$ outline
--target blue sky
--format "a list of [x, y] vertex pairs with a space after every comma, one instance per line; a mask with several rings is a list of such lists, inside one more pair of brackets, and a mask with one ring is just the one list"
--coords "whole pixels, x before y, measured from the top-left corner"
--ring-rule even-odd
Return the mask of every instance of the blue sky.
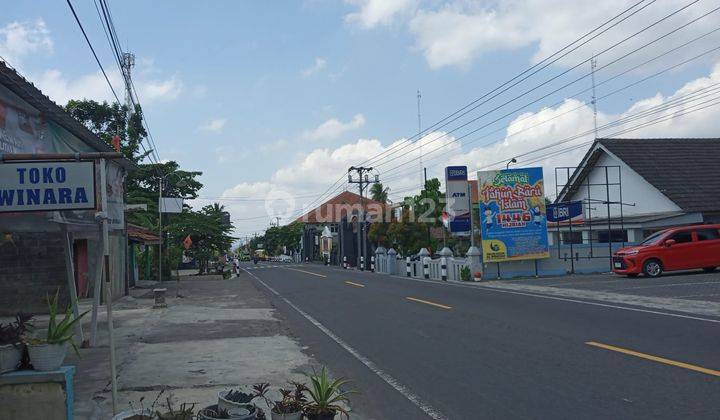
[[[528, 0], [469, 1], [355, 0], [308, 0], [304, 1], [217, 1], [202, 5], [195, 2], [108, 1], [123, 48], [136, 54], [135, 79], [161, 158], [177, 160], [186, 168], [203, 171], [203, 197], [223, 197], [241, 233], [263, 229], [277, 209], [274, 205], [239, 200], [232, 197], [296, 196], [296, 210], [335, 181], [352, 164], [357, 164], [417, 131], [416, 89], [421, 89], [423, 122], [427, 126], [547, 56], [635, 2], [614, 0], [601, 3]], [[112, 98], [64, 1], [9, 2], [0, 20], [0, 55], [60, 104], [74, 97]], [[425, 151], [444, 146], [425, 160], [434, 164], [429, 173], [438, 175], [445, 164], [462, 163], [474, 169], [591, 128], [590, 93], [558, 107], [551, 105], [591, 85], [587, 79], [517, 112], [478, 134], [497, 128], [501, 131], [473, 143], [453, 141], [458, 135], [491, 119], [491, 115], [440, 139], [444, 132], [427, 134]], [[601, 124], [645, 107], [656, 106], [690, 88], [714, 83], [716, 52], [598, 103]], [[488, 103], [467, 120], [538, 84], [687, 3], [673, 0], [659, 0], [625, 22], [506, 94]], [[718, 15], [713, 14], [595, 75], [602, 80], [717, 27]], [[716, 32], [660, 60], [644, 66], [597, 89], [600, 96], [719, 44], [720, 38]], [[680, 121], [671, 120], [632, 135], [654, 136], [718, 135], [712, 128], [714, 107]], [[92, 0], [72, 1], [117, 90], [122, 88]], [[716, 7], [701, 2], [597, 59], [599, 66]], [[420, 167], [415, 161], [393, 171], [393, 166], [420, 153], [409, 146], [391, 162], [377, 168], [382, 178], [388, 173], [389, 185], [401, 197], [418, 182]], [[576, 164], [584, 148], [539, 161], [549, 177], [553, 166]], [[524, 98], [529, 101], [590, 70], [589, 63]], [[511, 134], [533, 122], [541, 122], [576, 106], [578, 111], [517, 135]], [[295, 211], [282, 214], [286, 223]]]

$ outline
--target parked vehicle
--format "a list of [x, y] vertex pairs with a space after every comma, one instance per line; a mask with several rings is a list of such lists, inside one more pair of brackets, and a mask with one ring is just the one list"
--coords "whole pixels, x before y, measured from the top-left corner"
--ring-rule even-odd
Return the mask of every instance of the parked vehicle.
[[642, 274], [651, 277], [658, 277], [665, 271], [700, 269], [710, 272], [720, 265], [720, 224], [712, 225], [697, 225], [672, 228], [660, 231], [651, 235], [638, 245], [619, 249], [613, 256], [613, 271], [618, 274], [622, 274], [632, 277]]

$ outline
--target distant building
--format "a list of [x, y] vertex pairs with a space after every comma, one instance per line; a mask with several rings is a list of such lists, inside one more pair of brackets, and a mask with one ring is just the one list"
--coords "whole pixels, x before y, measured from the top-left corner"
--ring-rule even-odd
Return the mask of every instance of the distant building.
[[671, 226], [720, 222], [720, 138], [679, 138], [623, 139], [597, 139], [576, 169], [567, 171], [567, 180], [560, 178], [558, 184], [563, 185], [555, 202], [583, 201], [585, 224], [573, 227], [572, 236], [567, 226], [562, 227], [560, 236], [550, 228], [551, 239], [555, 242], [562, 238], [561, 243], [602, 242], [638, 242], [651, 233]]
[[[343, 191], [296, 219], [295, 222], [304, 224], [303, 236], [301, 240], [302, 259], [317, 260], [322, 259], [321, 242], [322, 233], [327, 228], [332, 236], [332, 241], [325, 240], [327, 246], [331, 264], [341, 265], [343, 255], [352, 266], [357, 265], [359, 244], [357, 232], [359, 216], [364, 210], [367, 222], [377, 221], [383, 218], [389, 218], [391, 213], [389, 205], [359, 195], [349, 191]], [[365, 236], [363, 243], [369, 251], [364, 254], [370, 256], [370, 244]], [[367, 228], [364, 232], [367, 236]]]

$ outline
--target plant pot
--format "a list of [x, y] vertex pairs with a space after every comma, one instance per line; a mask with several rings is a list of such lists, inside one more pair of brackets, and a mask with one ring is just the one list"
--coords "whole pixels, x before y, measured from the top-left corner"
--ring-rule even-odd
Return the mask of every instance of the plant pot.
[[16, 370], [22, 358], [24, 346], [20, 343], [12, 344], [4, 345], [0, 346], [0, 374]]
[[218, 408], [227, 410], [242, 409], [248, 410], [251, 413], [246, 417], [242, 417], [242, 419], [254, 420], [255, 416], [256, 408], [254, 404], [250, 403], [240, 403], [228, 400], [224, 397], [230, 392], [228, 391], [220, 391], [218, 394]]
[[50, 344], [28, 345], [28, 350], [31, 362], [35, 370], [42, 371], [50, 371], [57, 370], [62, 364], [65, 358], [67, 350], [67, 343], [63, 343], [61, 344]]
[[[254, 411], [251, 412], [248, 408], [242, 407], [236, 407], [234, 408], [228, 409], [230, 416], [229, 420], [246, 420], [255, 419], [255, 415]], [[198, 412], [197, 417], [198, 420], [213, 420], [216, 418], [208, 416], [203, 412], [206, 410], [210, 410], [214, 411], [218, 410], [219, 406], [217, 405], [212, 405], [207, 407], [206, 407]]]
[[334, 411], [329, 411], [325, 412], [309, 412], [305, 413], [305, 417], [306, 416], [308, 420], [332, 420], [335, 418], [336, 412]]
[[143, 415], [147, 416], [147, 419], [152, 419], [153, 413], [150, 409], [146, 409], [142, 410], [138, 408], [139, 409], [127, 410], [119, 413], [114, 416], [112, 420], [127, 420], [132, 419], [137, 416], [137, 420]]
[[271, 419], [274, 420], [301, 420], [303, 415], [302, 411], [300, 411], [293, 413], [287, 413], [279, 414], [272, 411], [271, 412]]

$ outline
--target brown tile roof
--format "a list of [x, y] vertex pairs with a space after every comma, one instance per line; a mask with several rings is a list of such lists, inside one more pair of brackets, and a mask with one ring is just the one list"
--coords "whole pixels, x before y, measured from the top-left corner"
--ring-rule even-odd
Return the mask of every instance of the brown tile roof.
[[[303, 215], [296, 219], [296, 222], [307, 223], [338, 223], [344, 217], [361, 209], [361, 196], [349, 191], [344, 191]], [[371, 215], [373, 210], [377, 211], [380, 209], [390, 210], [390, 206], [386, 204], [367, 198], [363, 198], [365, 210]]]
[[140, 243], [147, 245], [152, 245], [159, 244], [159, 236], [152, 231], [143, 227], [132, 224], [128, 224], [127, 227], [128, 239], [133, 242]]

